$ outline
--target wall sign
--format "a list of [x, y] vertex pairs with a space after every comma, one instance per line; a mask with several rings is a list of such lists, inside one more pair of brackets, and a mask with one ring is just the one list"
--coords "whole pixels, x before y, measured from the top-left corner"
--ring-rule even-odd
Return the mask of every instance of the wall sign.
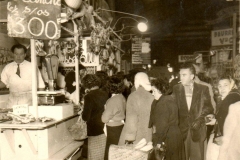
[[132, 39], [132, 45], [131, 49], [132, 53], [132, 64], [151, 64], [151, 50], [150, 41], [151, 41], [150, 37], [135, 37], [133, 38]]
[[211, 33], [211, 42], [212, 46], [217, 46], [232, 45], [233, 41], [233, 29], [231, 28], [227, 28], [229, 29], [213, 30]]
[[87, 37], [83, 39], [82, 42], [82, 48], [83, 50], [82, 55], [81, 55], [79, 60], [82, 65], [85, 66], [98, 66], [99, 64], [99, 55], [94, 54], [89, 47], [91, 42], [91, 38], [89, 37]]
[[178, 55], [178, 62], [185, 62], [190, 61], [194, 61], [196, 57], [196, 55]]
[[60, 37], [61, 27], [60, 21], [61, 19], [60, 15], [61, 13], [61, 0], [49, 0], [51, 1], [43, 0], [39, 1], [35, 0], [18, 0], [16, 1], [10, 1], [7, 6], [8, 14], [7, 21], [8, 19], [8, 35], [11, 37], [17, 37], [39, 39], [57, 39]]

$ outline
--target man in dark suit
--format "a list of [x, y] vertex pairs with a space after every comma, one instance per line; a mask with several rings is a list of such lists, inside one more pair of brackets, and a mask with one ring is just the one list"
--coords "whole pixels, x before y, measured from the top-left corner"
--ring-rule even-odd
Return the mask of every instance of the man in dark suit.
[[194, 66], [188, 63], [184, 63], [180, 68], [180, 76], [181, 84], [175, 85], [173, 89], [173, 94], [172, 94], [175, 99], [179, 109], [179, 125], [183, 138], [185, 146], [186, 160], [204, 160], [204, 140], [206, 139], [206, 135], [205, 116], [213, 113], [213, 107], [211, 103], [211, 98], [209, 94], [209, 90], [208, 87], [201, 84], [194, 83], [195, 70]]

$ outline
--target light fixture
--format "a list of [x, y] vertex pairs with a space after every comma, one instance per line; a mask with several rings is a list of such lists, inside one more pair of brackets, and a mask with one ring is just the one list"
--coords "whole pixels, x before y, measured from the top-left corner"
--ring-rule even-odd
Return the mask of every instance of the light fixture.
[[149, 27], [145, 24], [147, 23], [141, 22], [140, 23], [139, 22], [137, 26], [139, 31], [142, 32], [146, 32], [148, 28]]
[[130, 17], [121, 17], [117, 20], [113, 26], [113, 30], [114, 29], [117, 23], [120, 19], [127, 18], [131, 19], [137, 22], [138, 23], [137, 27], [140, 32], [146, 32], [148, 28], [147, 24], [148, 22], [147, 18], [146, 18], [142, 16], [137, 15], [123, 12], [111, 10], [99, 8], [99, 9], [96, 10], [100, 10], [105, 11], [118, 13], [128, 15], [135, 17], [137, 17], [141, 18], [145, 20], [145, 22], [140, 22], [134, 18]]

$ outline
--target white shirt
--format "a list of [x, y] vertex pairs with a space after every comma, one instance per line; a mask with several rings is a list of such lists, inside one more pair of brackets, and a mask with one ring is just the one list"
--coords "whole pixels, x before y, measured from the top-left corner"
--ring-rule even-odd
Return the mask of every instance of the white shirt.
[[[12, 62], [6, 65], [3, 70], [1, 74], [1, 81], [9, 88], [10, 92], [27, 92], [32, 91], [32, 67], [31, 63], [25, 60], [19, 65], [20, 69], [20, 77], [16, 74], [18, 65], [17, 64], [16, 62]], [[39, 71], [40, 70], [37, 70], [38, 74], [38, 88], [44, 88], [45, 86], [41, 75]]]

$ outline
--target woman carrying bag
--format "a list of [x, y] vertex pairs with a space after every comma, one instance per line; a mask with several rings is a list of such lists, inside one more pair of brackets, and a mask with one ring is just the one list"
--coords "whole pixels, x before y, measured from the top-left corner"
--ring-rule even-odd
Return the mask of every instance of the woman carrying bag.
[[[162, 80], [158, 79], [152, 81], [152, 93], [155, 99], [154, 100], [151, 107], [151, 112], [150, 116], [149, 127], [153, 128], [152, 142], [155, 149], [159, 146], [159, 147], [165, 143], [166, 145], [166, 152], [165, 154], [166, 160], [185, 160], [185, 157], [184, 146], [180, 130], [178, 126], [178, 110], [177, 106], [172, 97], [168, 95], [163, 95], [168, 92], [169, 86], [167, 83]], [[148, 160], [158, 160], [157, 156], [156, 156]]]

